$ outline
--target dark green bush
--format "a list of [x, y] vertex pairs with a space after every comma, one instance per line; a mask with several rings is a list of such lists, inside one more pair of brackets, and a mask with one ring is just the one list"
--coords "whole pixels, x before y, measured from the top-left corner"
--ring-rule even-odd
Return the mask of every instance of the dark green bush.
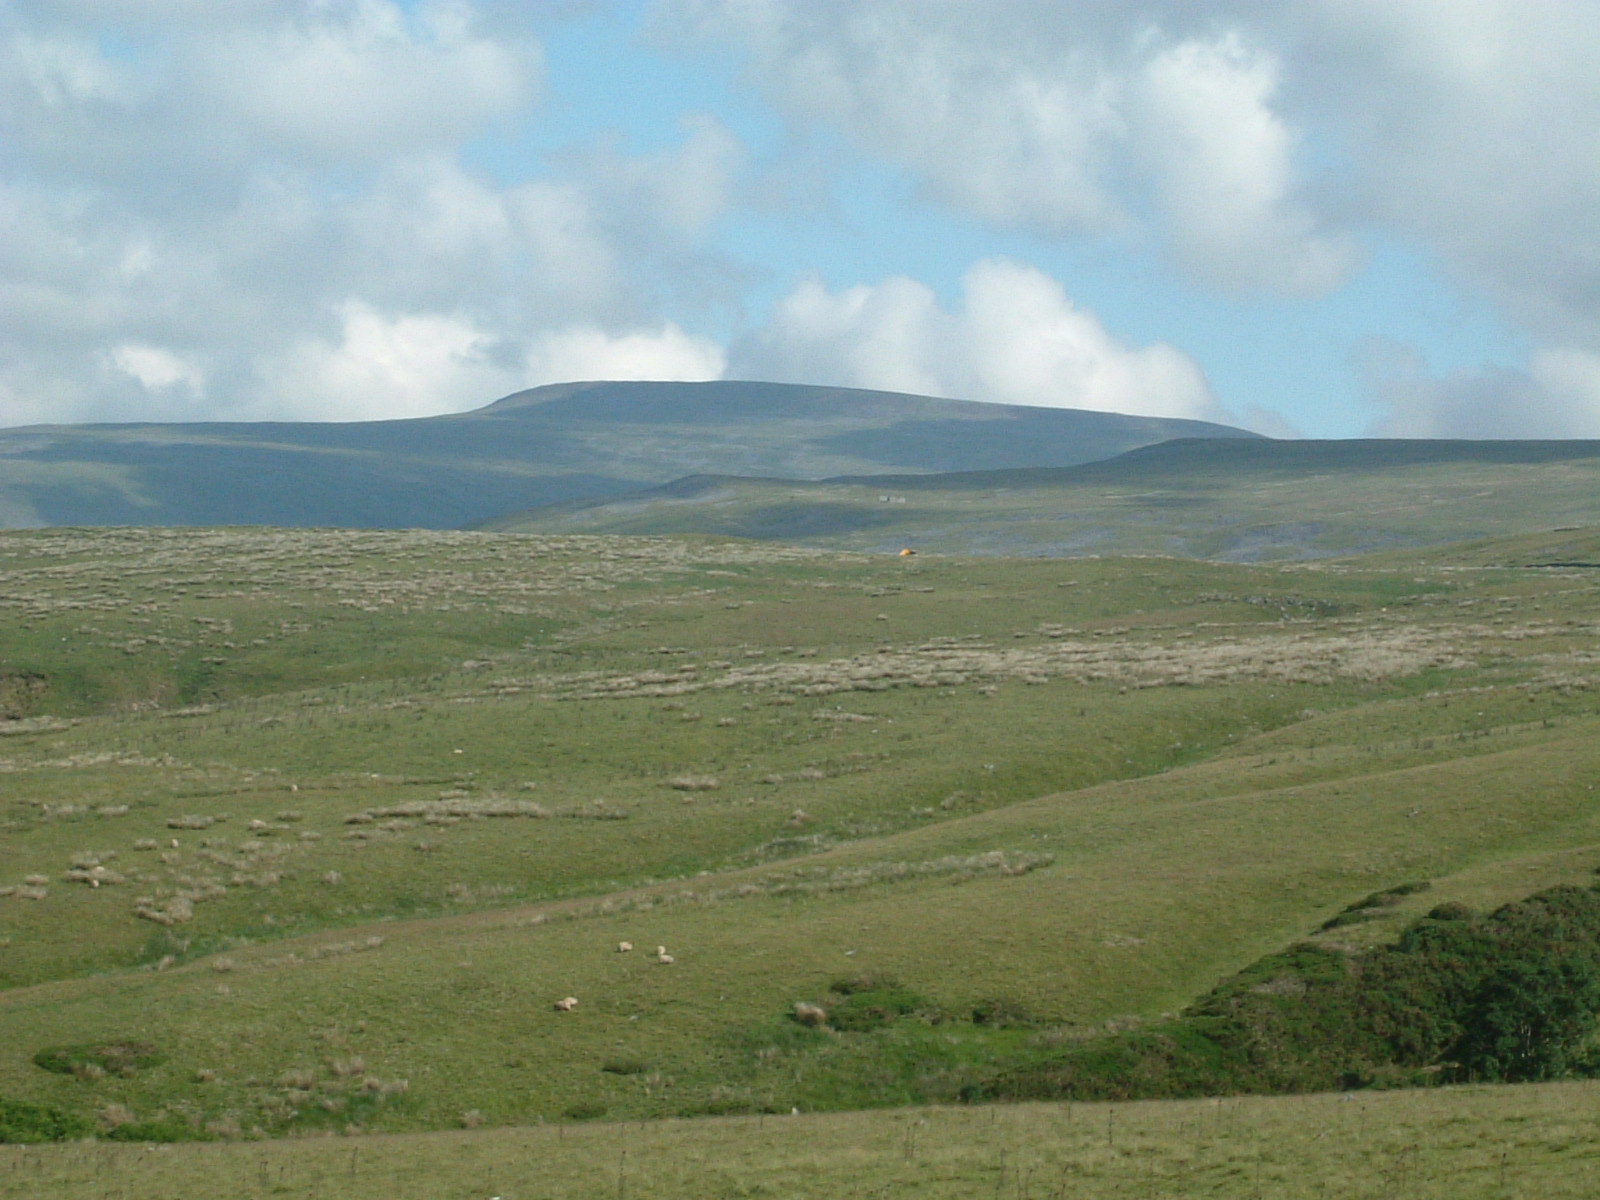
[[829, 1024], [835, 1029], [845, 1032], [861, 1032], [882, 1026], [901, 1018], [916, 1015], [937, 1021], [940, 1015], [925, 997], [889, 978], [837, 981], [832, 990], [842, 998], [827, 1007]]
[[[1600, 891], [1559, 886], [1480, 917], [1462, 905], [1441, 905], [1403, 931], [1396, 944], [1353, 954], [1307, 944], [1261, 960], [1201, 998], [1178, 1018], [1139, 1030], [1068, 1045], [1041, 1062], [1004, 1067], [969, 1092], [987, 1097], [1073, 1096], [1088, 1099], [1171, 1097], [1223, 1092], [1286, 1092], [1370, 1086], [1407, 1086], [1465, 1078], [1534, 1080], [1594, 1069], [1587, 1048], [1600, 1020]], [[1363, 900], [1420, 890], [1415, 884]]]
[[1575, 957], [1546, 956], [1535, 959], [1514, 959], [1500, 964], [1480, 986], [1465, 1020], [1457, 1051], [1460, 1069], [1489, 1080], [1530, 1081], [1564, 1076], [1596, 1025], [1596, 1011], [1600, 1006], [1600, 978], [1593, 962]]
[[1407, 896], [1431, 889], [1431, 881], [1413, 881], [1373, 893], [1349, 905], [1320, 926], [1321, 930], [1326, 931], [1371, 920], [1382, 914], [1382, 910], [1396, 906]]
[[170, 1143], [203, 1140], [210, 1140], [206, 1135], [180, 1120], [173, 1118], [165, 1118], [159, 1120], [132, 1122], [119, 1125], [102, 1135], [107, 1140], [127, 1142], [158, 1143]]
[[32, 1144], [50, 1141], [59, 1141], [89, 1136], [94, 1130], [86, 1119], [49, 1106], [0, 1098], [0, 1144]]
[[32, 1058], [36, 1066], [53, 1073], [82, 1075], [86, 1067], [96, 1067], [108, 1074], [130, 1076], [137, 1071], [158, 1065], [165, 1061], [165, 1056], [149, 1044], [130, 1040], [88, 1043], [48, 1048], [38, 1051]]

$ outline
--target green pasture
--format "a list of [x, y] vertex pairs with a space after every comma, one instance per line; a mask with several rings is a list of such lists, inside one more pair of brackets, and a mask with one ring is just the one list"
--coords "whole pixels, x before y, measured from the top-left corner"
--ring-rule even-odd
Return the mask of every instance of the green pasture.
[[1494, 1200], [1514, 1196], [1580, 1200], [1593, 1195], [1600, 1159], [1594, 1129], [1600, 1095], [1589, 1083], [1125, 1104], [1019, 1105], [553, 1126], [186, 1146], [92, 1143], [34, 1147], [0, 1146], [0, 1197], [103, 1195], [139, 1200], [221, 1193], [240, 1198], [343, 1196], [355, 1200], [533, 1200], [542, 1196], [573, 1200], [701, 1200], [706, 1197], [781, 1197], [802, 1200], [879, 1196], [1053, 1200], [1059, 1197], [1189, 1200], [1197, 1197], [1377, 1200]]
[[[1000, 1065], [1179, 1010], [1222, 978], [1300, 939], [1357, 951], [1446, 900], [1485, 908], [1558, 883], [1590, 883], [1600, 862], [1600, 572], [1600, 536], [1582, 529], [1383, 558], [1268, 567], [1167, 559], [908, 559], [730, 541], [242, 529], [49, 531], [0, 535], [0, 1099], [76, 1114], [103, 1132], [161, 1130], [216, 1139], [486, 1128], [435, 1141], [402, 1141], [381, 1170], [374, 1142], [302, 1142], [304, 1160], [257, 1146], [132, 1149], [64, 1146], [18, 1160], [63, 1194], [86, 1172], [115, 1169], [127, 1195], [156, 1194], [193, 1161], [290, 1190], [354, 1160], [352, 1190], [396, 1184], [405, 1157], [460, 1153], [486, 1170], [537, 1138], [541, 1163], [644, 1125], [663, 1172], [635, 1194], [693, 1194], [691, 1168], [664, 1165], [717, 1131], [788, 1129], [789, 1114], [948, 1103]], [[1219, 1143], [1184, 1142], [1179, 1106], [1143, 1107], [1159, 1194], [1248, 1194]], [[1013, 1179], [953, 1132], [927, 1187], [1057, 1195], [1066, 1151], [1041, 1153], [1035, 1177]], [[1293, 1121], [1324, 1098], [1260, 1109], [1296, 1150], [1254, 1161], [1281, 1181], [1263, 1194], [1308, 1195], [1344, 1161]], [[904, 1137], [907, 1114], [826, 1118], [812, 1139], [840, 1138], [878, 1190], [911, 1186], [873, 1139]], [[757, 1139], [771, 1157], [726, 1150], [734, 1194], [809, 1194], [793, 1152]], [[854, 1028], [806, 1028], [792, 1012], [855, 988], [906, 998], [904, 1010]], [[1037, 1122], [1042, 1145], [1075, 1145], [1055, 1109], [1011, 1108], [997, 1114], [930, 1109], [916, 1120]], [[1318, 930], [1359, 897], [1416, 880], [1431, 885], [1371, 921]], [[1405, 1103], [1459, 1105], [1463, 1123], [1492, 1127], [1484, 1095], [1585, 1097], [1573, 1091], [1447, 1091]], [[1063, 1194], [1141, 1194], [1119, 1151]], [[1457, 1179], [1436, 1143], [1413, 1154], [1415, 1195]], [[482, 1194], [589, 1194], [524, 1173]], [[1295, 1161], [1311, 1183], [1281, 1184]]]
[[1261, 454], [1254, 443], [1180, 441], [1075, 468], [806, 481], [724, 477], [682, 481], [646, 493], [509, 514], [488, 523], [491, 528], [529, 533], [740, 536], [875, 553], [892, 553], [901, 548], [965, 555], [1030, 556], [1157, 554], [1248, 562], [1323, 558], [1513, 534], [1540, 527], [1594, 524], [1600, 517], [1600, 456], [1554, 458], [1532, 453], [1523, 461], [1478, 456], [1471, 444], [1409, 443], [1433, 448], [1413, 461], [1391, 461], [1379, 443], [1265, 443], [1272, 453]]

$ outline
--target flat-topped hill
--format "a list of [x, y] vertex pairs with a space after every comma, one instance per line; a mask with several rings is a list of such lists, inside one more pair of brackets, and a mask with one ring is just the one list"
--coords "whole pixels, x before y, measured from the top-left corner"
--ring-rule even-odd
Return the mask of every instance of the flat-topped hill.
[[346, 423], [284, 422], [40, 426], [0, 430], [0, 526], [266, 524], [293, 526], [456, 528], [529, 507], [622, 494], [699, 472], [791, 478], [1064, 466], [1110, 457], [1136, 447], [1177, 437], [1253, 438], [1248, 432], [1222, 425], [1066, 409], [1029, 408], [853, 389], [726, 381], [705, 383], [607, 382], [563, 384], [519, 392], [473, 412], [418, 419]]

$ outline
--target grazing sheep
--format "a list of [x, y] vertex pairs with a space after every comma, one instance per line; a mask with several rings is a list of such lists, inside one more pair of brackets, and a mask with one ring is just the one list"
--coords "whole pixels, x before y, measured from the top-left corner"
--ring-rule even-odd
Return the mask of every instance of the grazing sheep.
[[619, 953], [631, 952], [634, 948], [631, 942], [623, 941], [618, 944], [617, 949]]
[[559, 1012], [571, 1012], [578, 1006], [578, 1000], [574, 997], [569, 996], [555, 1002], [554, 1009]]
[[674, 957], [669, 954], [664, 946], [657, 946], [655, 958], [657, 962], [665, 964], [670, 964], [675, 961]]
[[805, 1002], [796, 1002], [793, 1007], [793, 1015], [796, 1022], [806, 1027], [820, 1028], [826, 1024], [827, 1016], [826, 1010], [820, 1006]]

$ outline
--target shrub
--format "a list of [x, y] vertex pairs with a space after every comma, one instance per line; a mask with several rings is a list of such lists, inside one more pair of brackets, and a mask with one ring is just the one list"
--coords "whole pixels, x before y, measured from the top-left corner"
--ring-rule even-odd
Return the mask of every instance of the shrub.
[[184, 1121], [169, 1116], [155, 1120], [147, 1121], [134, 1121], [118, 1124], [102, 1135], [109, 1140], [127, 1142], [162, 1143], [208, 1140], [208, 1135], [192, 1127]]
[[92, 1125], [82, 1117], [48, 1106], [0, 1098], [0, 1144], [33, 1144], [50, 1141], [61, 1141], [89, 1136], [93, 1131]]
[[1592, 960], [1548, 954], [1537, 957], [1513, 959], [1500, 964], [1479, 987], [1466, 1017], [1458, 1049], [1459, 1068], [1490, 1080], [1531, 1081], [1556, 1078], [1566, 1074], [1575, 1053], [1597, 1026], [1596, 1010], [1600, 1008], [1600, 977]]
[[1404, 929], [1397, 943], [1350, 955], [1309, 943], [1266, 958], [1219, 985], [1178, 1017], [1138, 1030], [1046, 1048], [1042, 1060], [1012, 1063], [963, 1090], [967, 1099], [1071, 1096], [1080, 1099], [1165, 1098], [1221, 1093], [1329, 1090], [1365, 1086], [1417, 1086], [1465, 1078], [1541, 1080], [1596, 1068], [1585, 1053], [1600, 1020], [1600, 891], [1558, 886], [1480, 917], [1461, 905], [1442, 905]]
[[82, 1078], [97, 1078], [92, 1067], [103, 1073], [130, 1076], [138, 1070], [160, 1065], [166, 1057], [150, 1044], [132, 1041], [109, 1041], [48, 1048], [38, 1051], [32, 1058], [36, 1066], [54, 1073], [72, 1075]]
[[919, 1015], [936, 1021], [941, 1014], [920, 994], [901, 985], [891, 977], [866, 976], [836, 981], [831, 990], [842, 998], [828, 1006], [828, 1022], [836, 1029], [846, 1032], [863, 1032], [888, 1024], [903, 1017]]

